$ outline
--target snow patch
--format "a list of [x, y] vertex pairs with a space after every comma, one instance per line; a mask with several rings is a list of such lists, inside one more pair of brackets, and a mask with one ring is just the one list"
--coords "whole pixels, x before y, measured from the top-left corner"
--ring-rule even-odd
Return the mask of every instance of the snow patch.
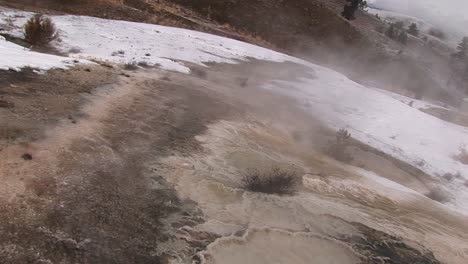
[[[7, 41], [2, 37], [0, 37], [0, 70], [10, 70], [19, 71], [23, 68], [28, 67], [41, 70], [47, 70], [53, 68], [65, 68], [70, 67], [74, 65], [73, 59], [52, 55], [35, 52], [20, 46]], [[85, 63], [87, 61], [82, 60], [77, 61], [80, 62]]]
[[63, 52], [75, 47], [81, 49], [79, 56], [93, 57], [118, 63], [145, 62], [151, 65], [160, 65], [162, 69], [189, 73], [189, 68], [182, 62], [189, 62], [204, 65], [203, 62], [235, 63], [239, 60], [245, 60], [249, 57], [274, 61], [297, 60], [291, 57], [262, 48], [238, 41], [199, 32], [162, 26], [131, 22], [107, 20], [89, 17], [73, 16], [59, 16], [52, 19], [60, 30], [62, 42], [56, 44]]
[[[70, 16], [51, 16], [59, 32], [60, 36], [59, 40], [52, 43], [56, 48], [65, 53], [73, 51], [72, 57], [101, 60], [123, 64], [144, 62], [149, 65], [157, 65], [163, 69], [185, 73], [190, 73], [190, 69], [183, 62], [189, 62], [204, 66], [205, 62], [228, 63], [237, 63], [251, 58], [278, 62], [291, 61], [303, 63], [301, 60], [270, 50], [239, 41], [190, 30], [162, 26], [150, 24], [111, 20], [81, 16]], [[18, 11], [10, 9], [0, 8], [0, 23], [6, 24], [8, 20], [10, 25], [7, 32], [18, 37], [22, 37], [22, 26], [33, 13]]]

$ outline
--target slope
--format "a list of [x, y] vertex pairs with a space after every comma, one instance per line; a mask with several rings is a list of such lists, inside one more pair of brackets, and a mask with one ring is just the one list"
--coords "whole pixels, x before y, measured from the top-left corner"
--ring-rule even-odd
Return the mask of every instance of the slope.
[[[61, 74], [68, 76], [80, 71], [83, 77], [45, 85], [40, 91], [32, 82], [16, 82], [1, 86], [1, 92], [16, 104], [0, 111], [1, 121], [6, 116], [12, 119], [8, 126], [37, 112], [42, 119], [50, 118], [52, 108], [56, 115], [51, 122], [21, 130], [17, 138], [5, 137], [6, 144], [0, 152], [0, 175], [5, 186], [0, 195], [2, 214], [0, 244], [2, 257], [12, 262], [130, 262], [221, 263], [226, 256], [232, 256], [230, 260], [251, 263], [280, 260], [302, 263], [308, 260], [312, 251], [321, 263], [346, 259], [352, 263], [405, 263], [408, 259], [416, 263], [465, 263], [468, 257], [466, 227], [467, 198], [465, 194], [466, 166], [452, 157], [467, 140], [468, 129], [434, 118], [401, 102], [401, 98], [359, 84], [332, 70], [277, 52], [238, 41], [198, 32], [161, 26], [78, 16], [53, 16], [63, 39], [52, 44], [62, 52], [74, 47], [73, 57], [93, 60], [108, 67], [76, 69]], [[347, 127], [356, 139], [427, 173], [420, 178], [422, 188], [417, 188], [391, 177], [384, 170], [380, 176], [364, 169], [338, 162], [323, 155], [320, 148], [340, 127]], [[293, 196], [268, 195], [246, 191], [242, 185], [242, 176], [250, 169], [267, 169], [275, 165], [296, 171], [302, 178], [302, 185]], [[426, 185], [449, 189], [453, 196], [445, 205], [425, 197]], [[2, 10], [12, 21], [11, 34], [20, 34], [20, 25], [32, 14], [11, 10]], [[132, 61], [160, 64], [160, 68], [124, 72], [120, 64]], [[55, 111], [65, 106], [47, 103], [69, 92], [76, 97], [64, 112]], [[460, 177], [448, 183], [436, 174], [460, 170]], [[95, 88], [90, 76], [104, 76], [105, 70], [112, 73]], [[73, 86], [79, 80], [86, 82], [86, 89]], [[48, 76], [60, 76], [60, 70], [51, 70]], [[41, 130], [42, 137], [27, 137]], [[297, 251], [292, 255], [288, 248], [292, 244]], [[232, 254], [243, 248], [247, 254]], [[18, 49], [26, 55], [31, 55], [28, 50]], [[29, 111], [18, 111], [26, 105]], [[395, 164], [387, 170], [398, 170]], [[26, 64], [28, 56], [20, 56]]]

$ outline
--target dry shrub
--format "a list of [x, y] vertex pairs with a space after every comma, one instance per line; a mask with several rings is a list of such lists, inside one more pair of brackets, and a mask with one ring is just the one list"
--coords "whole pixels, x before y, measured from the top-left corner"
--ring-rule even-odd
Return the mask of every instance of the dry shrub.
[[28, 20], [24, 26], [24, 33], [26, 41], [33, 45], [45, 45], [49, 43], [58, 37], [58, 33], [54, 24], [50, 18], [40, 14], [36, 14]]
[[124, 65], [124, 68], [125, 70], [134, 71], [139, 69], [137, 62], [133, 61], [131, 62], [129, 62]]
[[456, 155], [455, 158], [462, 163], [466, 165], [468, 165], [468, 153], [466, 149], [464, 148], [460, 148], [460, 154]]
[[296, 192], [298, 187], [301, 182], [301, 177], [297, 173], [290, 171], [283, 170], [275, 166], [271, 171], [263, 172], [256, 170], [250, 171], [243, 179], [243, 184], [245, 189], [253, 192], [257, 192], [269, 194], [287, 195], [291, 195]]
[[442, 40], [444, 40], [446, 37], [445, 33], [441, 30], [436, 28], [431, 28], [428, 33], [433, 36]]
[[336, 133], [335, 137], [335, 141], [333, 141], [329, 142], [325, 150], [325, 153], [335, 159], [341, 162], [348, 163], [350, 163], [353, 159], [353, 158], [350, 154], [346, 152], [346, 147], [348, 146], [351, 135], [346, 129], [341, 129]]
[[425, 196], [433, 200], [441, 203], [445, 203], [449, 201], [450, 201], [450, 197], [448, 193], [443, 190], [439, 188], [432, 188], [429, 193], [425, 194]]
[[69, 49], [68, 53], [73, 54], [77, 54], [82, 52], [82, 49], [78, 47], [73, 47]]
[[111, 56], [118, 56], [125, 55], [125, 51], [121, 50], [117, 51], [112, 52]]
[[460, 172], [455, 172], [457, 173], [446, 173], [442, 175], [442, 179], [443, 177], [446, 181], [451, 182], [456, 179], [458, 179], [462, 178], [462, 176]]
[[145, 61], [141, 61], [137, 63], [138, 66], [144, 68], [150, 68], [151, 66]]
[[196, 76], [200, 78], [205, 79], [207, 76], [208, 75], [206, 71], [203, 69], [199, 67], [192, 67], [194, 68], [190, 68], [191, 72]]

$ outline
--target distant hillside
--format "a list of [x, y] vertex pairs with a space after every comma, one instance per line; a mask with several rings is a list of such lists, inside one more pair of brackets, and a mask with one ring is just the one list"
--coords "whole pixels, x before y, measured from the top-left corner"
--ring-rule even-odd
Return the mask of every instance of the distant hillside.
[[454, 91], [444, 89], [450, 74], [448, 64], [449, 53], [425, 44], [422, 40], [411, 37], [407, 46], [390, 39], [375, 29], [384, 27], [385, 23], [373, 15], [359, 10], [354, 21], [348, 21], [342, 18], [340, 14], [346, 1], [342, 0], [295, 0], [291, 1], [275, 0], [266, 1], [260, 0], [234, 0], [230, 1], [200, 0], [195, 1], [189, 0], [72, 0], [68, 3], [56, 0], [0, 0], [0, 4], [6, 4], [13, 7], [26, 7], [51, 11], [149, 23], [173, 26], [211, 33], [236, 39], [271, 48], [310, 60], [336, 69], [356, 81], [411, 96], [419, 97], [421, 93], [426, 97], [433, 100], [440, 100], [446, 103], [456, 105], [461, 97]]

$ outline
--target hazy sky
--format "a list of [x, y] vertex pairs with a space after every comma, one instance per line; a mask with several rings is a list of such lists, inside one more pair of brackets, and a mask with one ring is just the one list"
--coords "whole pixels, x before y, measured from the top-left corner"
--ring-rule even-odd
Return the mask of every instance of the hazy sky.
[[401, 13], [417, 17], [425, 20], [444, 29], [451, 29], [455, 31], [460, 35], [464, 35], [468, 36], [468, 0], [370, 0], [369, 3], [378, 8]]

